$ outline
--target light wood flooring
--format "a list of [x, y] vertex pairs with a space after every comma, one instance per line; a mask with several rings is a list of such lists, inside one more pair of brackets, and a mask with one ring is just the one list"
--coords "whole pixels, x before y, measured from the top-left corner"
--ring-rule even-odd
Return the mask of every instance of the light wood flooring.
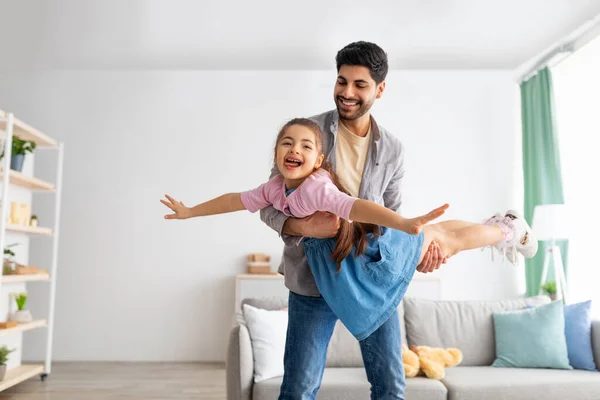
[[225, 381], [225, 366], [221, 363], [147, 363], [57, 362], [52, 364], [52, 371], [44, 383], [39, 377], [32, 378], [0, 393], [0, 400], [108, 400], [112, 399], [125, 400], [193, 399], [210, 400], [226, 400]]

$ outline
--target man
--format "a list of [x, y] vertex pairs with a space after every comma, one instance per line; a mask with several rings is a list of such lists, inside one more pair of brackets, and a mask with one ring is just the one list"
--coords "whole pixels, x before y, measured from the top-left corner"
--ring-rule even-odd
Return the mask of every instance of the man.
[[[334, 91], [336, 109], [311, 118], [320, 125], [323, 132], [324, 152], [346, 189], [354, 196], [380, 203], [397, 212], [401, 204], [401, 184], [404, 174], [404, 153], [400, 141], [376, 123], [369, 112], [375, 100], [384, 93], [388, 65], [386, 53], [374, 43], [358, 42], [348, 45], [339, 51], [336, 57], [338, 76]], [[314, 399], [321, 383], [327, 349], [337, 318], [320, 295], [305, 257], [303, 244], [296, 245], [298, 236], [321, 238], [335, 237], [339, 228], [339, 218], [334, 215], [320, 212], [303, 219], [290, 218], [271, 207], [261, 210], [261, 219], [280, 234], [285, 244], [283, 258], [279, 270], [285, 277], [285, 284], [290, 289], [288, 309], [289, 315], [284, 362], [285, 371], [279, 399]], [[373, 334], [359, 343], [371, 389], [371, 399], [404, 399], [404, 374], [401, 356], [399, 320], [396, 313]], [[422, 272], [430, 272], [439, 267], [444, 260], [438, 245], [433, 244], [428, 251], [423, 262], [417, 269]]]

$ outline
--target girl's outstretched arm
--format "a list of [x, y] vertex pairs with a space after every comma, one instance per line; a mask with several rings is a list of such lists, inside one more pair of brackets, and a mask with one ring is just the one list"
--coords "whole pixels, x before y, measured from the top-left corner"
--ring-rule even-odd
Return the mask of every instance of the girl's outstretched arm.
[[242, 202], [240, 193], [228, 193], [190, 208], [185, 206], [182, 202], [177, 201], [168, 195], [164, 195], [168, 200], [161, 199], [160, 201], [175, 213], [165, 215], [165, 219], [185, 219], [195, 217], [227, 213], [243, 210], [247, 209]]
[[404, 231], [411, 234], [417, 234], [421, 232], [423, 226], [442, 215], [449, 206], [448, 203], [435, 209], [427, 214], [413, 218], [406, 218], [385, 207], [373, 202], [361, 199], [357, 199], [353, 204], [350, 213], [350, 219], [354, 221], [374, 224]]

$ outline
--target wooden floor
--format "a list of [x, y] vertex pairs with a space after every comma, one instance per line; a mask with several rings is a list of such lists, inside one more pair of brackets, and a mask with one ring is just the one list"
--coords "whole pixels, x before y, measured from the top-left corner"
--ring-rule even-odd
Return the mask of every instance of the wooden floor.
[[112, 399], [125, 400], [193, 399], [210, 400], [226, 400], [224, 364], [218, 363], [72, 363], [63, 363], [55, 362], [52, 367], [52, 372], [43, 383], [38, 376], [0, 393], [0, 400], [108, 400]]

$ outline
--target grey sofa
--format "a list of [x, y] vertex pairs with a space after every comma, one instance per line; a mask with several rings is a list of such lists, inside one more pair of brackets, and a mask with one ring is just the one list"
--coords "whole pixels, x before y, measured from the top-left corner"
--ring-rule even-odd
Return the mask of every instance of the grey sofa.
[[[600, 400], [600, 372], [575, 370], [527, 369], [497, 368], [490, 367], [495, 357], [494, 329], [492, 313], [525, 308], [531, 301], [540, 303], [540, 298], [499, 301], [436, 301], [411, 298], [405, 298], [399, 308], [402, 341], [409, 344], [459, 348], [463, 350], [464, 359], [461, 365], [447, 370], [445, 379], [438, 381], [419, 377], [407, 379], [405, 396], [409, 400], [549, 400]], [[365, 373], [358, 343], [339, 321], [328, 348], [326, 368], [317, 398], [332, 400], [370, 399], [370, 387]], [[242, 315], [238, 315], [229, 339], [226, 371], [228, 400], [266, 400], [277, 399], [282, 377], [267, 380], [254, 384], [253, 379], [253, 360], [250, 336]], [[286, 306], [287, 299], [279, 298], [246, 299], [242, 302], [264, 309], [280, 309]], [[594, 321], [592, 328], [592, 338], [596, 365], [600, 367], [600, 321]]]

